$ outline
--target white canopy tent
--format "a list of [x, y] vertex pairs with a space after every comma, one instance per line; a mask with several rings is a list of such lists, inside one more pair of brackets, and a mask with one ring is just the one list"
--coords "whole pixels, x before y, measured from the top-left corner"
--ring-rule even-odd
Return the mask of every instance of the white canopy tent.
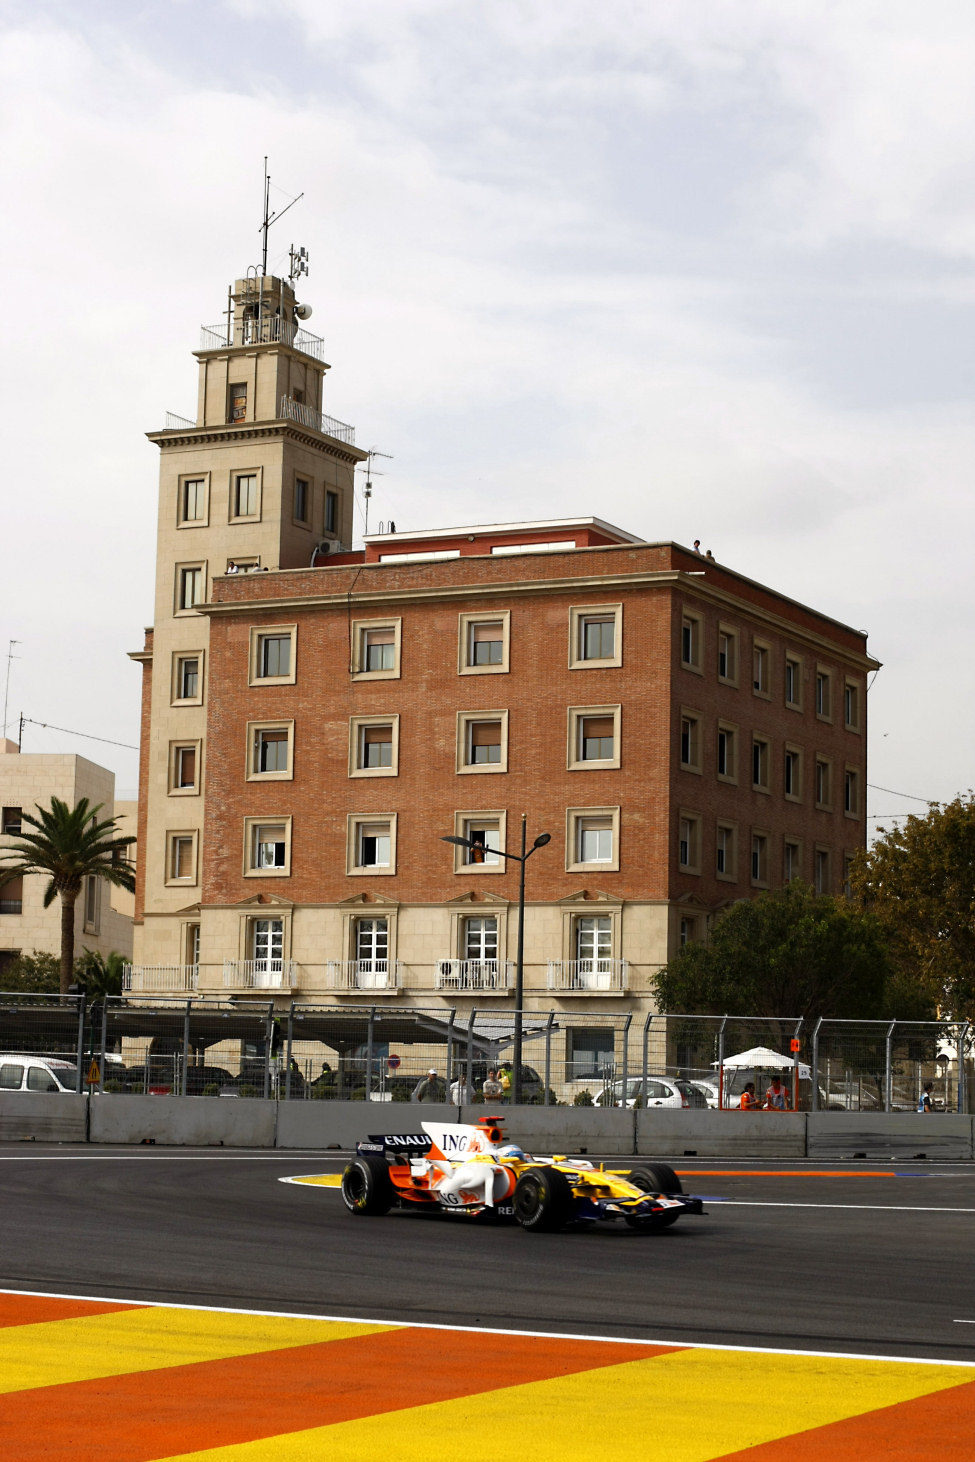
[[770, 1048], [758, 1046], [726, 1058], [720, 1063], [716, 1061], [711, 1063], [715, 1068], [720, 1064], [727, 1070], [776, 1070], [784, 1074], [791, 1071], [795, 1063], [798, 1065], [798, 1075], [800, 1080], [811, 1080], [811, 1067], [803, 1062], [794, 1063], [794, 1057], [777, 1053]]

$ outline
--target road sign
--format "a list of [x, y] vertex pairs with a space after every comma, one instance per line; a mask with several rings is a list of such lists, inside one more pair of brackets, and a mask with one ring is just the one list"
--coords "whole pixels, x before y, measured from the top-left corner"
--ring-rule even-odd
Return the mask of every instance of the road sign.
[[395, 1070], [401, 1065], [401, 1058], [397, 1055], [391, 1055], [388, 1057], [387, 1064], [391, 1070]]
[[800, 1039], [792, 1038], [790, 1042], [790, 1050], [794, 1053], [799, 1051], [801, 1047]]
[[94, 1085], [100, 1084], [100, 1070], [97, 1060], [93, 1059], [90, 1066], [87, 1076], [87, 1084]]

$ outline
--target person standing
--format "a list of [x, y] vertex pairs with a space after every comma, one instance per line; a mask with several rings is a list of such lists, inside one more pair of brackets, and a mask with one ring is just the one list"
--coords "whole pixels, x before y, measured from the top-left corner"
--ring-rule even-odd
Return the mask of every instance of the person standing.
[[788, 1092], [782, 1084], [780, 1075], [777, 1073], [773, 1076], [765, 1097], [764, 1110], [779, 1110], [784, 1111], [789, 1109]]
[[925, 1083], [918, 1101], [917, 1111], [920, 1113], [930, 1114], [933, 1110], [933, 1082], [929, 1081]]
[[498, 1081], [496, 1072], [493, 1068], [488, 1070], [487, 1075], [482, 1085], [482, 1094], [485, 1102], [499, 1101], [503, 1095], [503, 1085]]
[[441, 1102], [444, 1097], [443, 1087], [435, 1068], [430, 1068], [426, 1076], [418, 1082], [412, 1094], [412, 1100], [419, 1102]]
[[450, 1090], [450, 1099], [452, 1104], [459, 1106], [470, 1103], [471, 1097], [469, 1088], [466, 1082], [462, 1076], [458, 1076], [451, 1085]]

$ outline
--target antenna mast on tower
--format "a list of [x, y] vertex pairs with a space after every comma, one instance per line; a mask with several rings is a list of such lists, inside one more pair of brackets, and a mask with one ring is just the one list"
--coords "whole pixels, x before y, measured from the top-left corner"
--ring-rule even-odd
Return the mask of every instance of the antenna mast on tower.
[[13, 654], [13, 646], [22, 642], [12, 638], [8, 643], [8, 650], [5, 683], [5, 689], [2, 730], [0, 736], [5, 738], [8, 721], [8, 709], [11, 663], [14, 658], [21, 658]]
[[264, 190], [263, 221], [259, 231], [263, 236], [262, 259], [262, 275], [267, 275], [268, 232], [271, 224], [280, 218], [298, 201], [304, 196], [303, 191], [295, 197], [283, 208], [271, 214], [270, 207], [270, 177], [267, 166], [267, 155], [264, 159]]
[[[377, 475], [385, 475], [380, 472], [374, 473], [372, 464], [375, 458], [382, 458], [393, 461], [392, 454], [387, 454], [374, 449], [369, 449], [367, 453], [365, 468], [366, 479], [363, 490], [363, 516], [364, 520], [363, 535], [368, 534], [368, 527], [369, 505], [372, 494], [372, 476]], [[355, 470], [363, 470], [361, 467]]]

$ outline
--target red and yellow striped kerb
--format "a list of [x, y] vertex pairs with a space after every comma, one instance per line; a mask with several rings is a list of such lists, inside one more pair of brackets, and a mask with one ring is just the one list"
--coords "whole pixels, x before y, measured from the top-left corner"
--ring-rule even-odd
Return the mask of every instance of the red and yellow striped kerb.
[[730, 1350], [156, 1306], [4, 1293], [0, 1298], [0, 1456], [19, 1462], [285, 1462], [363, 1462], [394, 1456], [400, 1462], [529, 1455], [533, 1462], [563, 1462], [593, 1448], [618, 1456], [704, 1462], [719, 1458], [747, 1458], [751, 1462], [860, 1462], [874, 1458], [969, 1462], [975, 1448], [975, 1367], [808, 1354]]

